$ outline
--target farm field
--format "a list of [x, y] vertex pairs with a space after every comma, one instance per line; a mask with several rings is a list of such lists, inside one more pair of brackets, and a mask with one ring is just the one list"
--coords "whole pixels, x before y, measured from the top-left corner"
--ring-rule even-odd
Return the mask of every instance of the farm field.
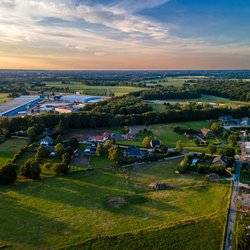
[[[0, 246], [9, 246], [15, 249], [42, 249], [46, 248], [57, 249], [62, 247], [66, 249], [89, 249], [90, 244], [97, 249], [124, 249], [131, 245], [134, 250], [138, 243], [145, 249], [159, 249], [167, 244], [173, 249], [204, 249], [203, 246], [209, 246], [205, 249], [220, 249], [223, 241], [223, 236], [229, 192], [229, 184], [205, 182], [203, 176], [189, 174], [185, 175], [178, 175], [174, 173], [180, 160], [152, 163], [132, 169], [83, 171], [63, 177], [52, 177], [45, 180], [19, 184], [0, 188], [0, 198], [1, 202], [0, 211]], [[148, 184], [152, 182], [159, 182], [168, 184], [169, 190], [155, 191], [148, 188]], [[125, 201], [119, 208], [109, 201], [114, 197], [118, 197]], [[196, 234], [201, 235], [194, 241], [189, 241]], [[188, 234], [184, 239], [183, 234]]]
[[176, 141], [181, 140], [184, 147], [185, 146], [195, 146], [194, 143], [189, 140], [185, 135], [181, 134], [177, 134], [174, 130], [175, 127], [178, 126], [185, 128], [191, 128], [196, 130], [200, 130], [200, 129], [205, 127], [209, 128], [209, 122], [205, 121], [196, 121], [192, 122], [175, 123], [165, 124], [161, 124], [151, 125], [149, 126], [149, 130], [153, 132], [154, 137], [160, 139], [166, 146], [171, 147], [175, 147], [176, 143]]
[[234, 101], [226, 98], [219, 97], [207, 95], [203, 95], [201, 98], [191, 99], [178, 99], [164, 100], [146, 101], [156, 112], [160, 112], [164, 110], [166, 110], [164, 103], [179, 103], [196, 102], [215, 103], [222, 105], [233, 107], [244, 106], [249, 106], [249, 102], [238, 101]]
[[108, 95], [108, 92], [113, 93], [116, 95], [114, 96], [119, 96], [130, 93], [130, 92], [134, 92], [145, 89], [140, 87], [120, 86], [88, 86], [80, 83], [74, 82], [70, 84], [65, 85], [65, 84], [58, 83], [52, 82], [54, 83], [49, 82], [45, 84], [49, 87], [69, 88], [70, 90], [77, 91], [81, 92], [82, 94], [91, 95], [101, 95], [105, 96]]
[[[194, 80], [203, 79], [208, 77], [200, 76], [187, 76], [183, 77], [166, 77], [164, 82], [164, 79], [163, 81], [159, 81], [159, 79], [151, 80], [153, 81], [157, 81], [159, 85], [160, 84], [165, 87], [170, 85], [178, 87], [183, 85], [187, 80]], [[147, 81], [145, 82], [149, 84], [147, 85], [152, 85], [152, 86], [155, 84], [150, 84], [150, 81]], [[192, 84], [191, 82], [190, 84]]]
[[10, 94], [5, 93], [7, 94], [3, 93], [0, 93], [0, 104], [3, 104], [4, 103], [12, 100], [12, 98], [9, 98], [8, 95]]
[[21, 149], [28, 144], [28, 142], [27, 140], [17, 139], [10, 139], [0, 144], [0, 163], [1, 165], [5, 164], [8, 160], [11, 160], [14, 155]]

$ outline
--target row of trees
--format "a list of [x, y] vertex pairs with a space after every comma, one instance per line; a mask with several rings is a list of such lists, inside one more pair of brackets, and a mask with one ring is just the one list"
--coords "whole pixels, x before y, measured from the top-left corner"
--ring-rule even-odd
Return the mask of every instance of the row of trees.
[[21, 130], [26, 130], [31, 127], [34, 127], [32, 133], [36, 130], [35, 136], [40, 133], [46, 128], [54, 127], [59, 125], [59, 123], [63, 124], [64, 129], [85, 128], [107, 127], [118, 126], [123, 126], [144, 124], [145, 125], [158, 123], [192, 121], [196, 120], [217, 119], [219, 116], [231, 114], [236, 118], [239, 117], [250, 116], [250, 107], [243, 107], [236, 109], [221, 108], [211, 109], [196, 109], [170, 110], [166, 110], [159, 113], [153, 111], [146, 105], [137, 100], [135, 103], [135, 100], [126, 102], [127, 98], [120, 100], [116, 99], [93, 105], [87, 105], [85, 110], [81, 112], [68, 114], [46, 114], [28, 117], [2, 118], [0, 120], [0, 129], [11, 132], [12, 133]]
[[211, 95], [228, 98], [235, 100], [250, 101], [250, 82], [246, 82], [231, 80], [203, 80], [193, 85], [193, 87], [198, 88], [201, 93]]
[[188, 99], [199, 98], [201, 97], [201, 93], [199, 89], [193, 87], [192, 85], [187, 84], [181, 87], [171, 86], [157, 88], [153, 88], [149, 90], [145, 90], [137, 92], [132, 93], [129, 95], [140, 97], [145, 100], [158, 100], [177, 99]]
[[131, 95], [138, 96], [145, 100], [154, 100], [159, 99], [157, 100], [176, 99], [186, 99], [199, 98], [202, 94], [206, 94], [211, 95], [228, 98], [236, 100], [249, 101], [250, 99], [250, 83], [246, 82], [231, 80], [214, 80], [208, 79], [210, 80], [202, 80], [198, 81], [194, 84], [190, 84], [186, 83], [181, 87], [171, 86], [156, 88], [148, 90], [138, 91], [140, 92], [131, 93]]

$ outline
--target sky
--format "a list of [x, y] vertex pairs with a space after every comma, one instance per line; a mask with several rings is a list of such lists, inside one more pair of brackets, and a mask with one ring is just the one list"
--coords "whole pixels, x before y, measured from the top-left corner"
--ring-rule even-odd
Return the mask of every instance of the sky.
[[82, 70], [115, 69], [119, 70], [132, 69], [164, 69], [168, 70], [181, 69], [250, 69], [250, 0], [0, 0], [0, 69], [39, 69]]

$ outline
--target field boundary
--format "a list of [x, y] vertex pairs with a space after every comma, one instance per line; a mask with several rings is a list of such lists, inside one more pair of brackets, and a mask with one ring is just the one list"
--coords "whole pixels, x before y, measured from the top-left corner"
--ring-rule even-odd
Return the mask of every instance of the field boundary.
[[223, 248], [221, 249], [225, 249], [226, 238], [227, 226], [230, 213], [230, 207], [232, 196], [233, 182], [231, 179], [230, 186], [230, 195], [228, 200], [227, 211], [227, 215], [224, 227], [223, 240]]
[[[102, 239], [106, 239], [116, 237], [123, 236], [125, 235], [130, 236], [141, 233], [145, 233], [155, 231], [166, 229], [171, 229], [171, 228], [187, 226], [188, 225], [197, 223], [214, 218], [218, 217], [219, 218], [218, 214], [222, 214], [222, 211], [219, 212], [217, 211], [209, 215], [201, 216], [195, 217], [197, 218], [183, 220], [173, 223], [168, 224], [164, 223], [157, 226], [147, 227], [141, 229], [129, 231], [130, 232], [125, 232], [118, 234], [108, 235], [103, 235], [99, 237], [91, 238], [88, 239], [76, 245], [73, 246], [76, 247], [81, 247], [90, 242]], [[70, 249], [73, 247], [72, 245], [68, 245], [60, 248], [57, 248], [63, 250]]]

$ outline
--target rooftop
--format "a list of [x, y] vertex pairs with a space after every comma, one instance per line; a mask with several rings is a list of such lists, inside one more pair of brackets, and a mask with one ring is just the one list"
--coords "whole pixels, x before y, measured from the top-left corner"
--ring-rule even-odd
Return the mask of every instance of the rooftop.
[[27, 104], [40, 98], [39, 96], [21, 96], [17, 98], [14, 98], [13, 100], [0, 105], [0, 116], [3, 113], [10, 111], [13, 109], [17, 108], [23, 105]]

